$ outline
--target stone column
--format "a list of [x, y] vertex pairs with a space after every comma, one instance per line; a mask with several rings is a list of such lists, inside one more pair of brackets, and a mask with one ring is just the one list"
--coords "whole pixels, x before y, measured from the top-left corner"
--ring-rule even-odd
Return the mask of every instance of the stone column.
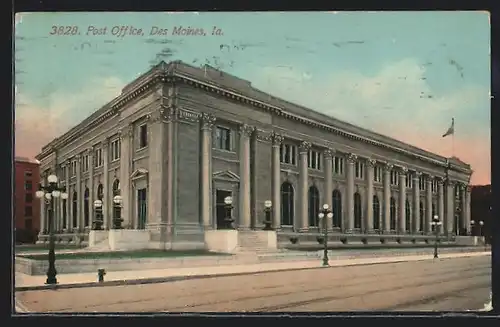
[[471, 186], [469, 185], [466, 186], [465, 205], [466, 212], [465, 217], [465, 226], [467, 231], [467, 235], [470, 235], [471, 233], [471, 215], [470, 217], [471, 210], [470, 206], [471, 202]]
[[77, 204], [78, 202], [77, 209], [77, 229], [79, 232], [83, 231], [83, 208], [84, 198], [83, 194], [84, 188], [82, 187], [81, 170], [81, 158], [80, 154], [75, 156], [76, 164], [76, 184], [75, 188], [77, 191]]
[[391, 192], [390, 185], [391, 171], [394, 165], [386, 163], [384, 166], [383, 193], [384, 198], [383, 203], [383, 223], [381, 227], [384, 233], [390, 233], [390, 204]]
[[367, 162], [367, 172], [366, 176], [367, 180], [366, 205], [366, 212], [365, 233], [373, 233], [374, 220], [373, 213], [373, 199], [374, 189], [373, 185], [374, 181], [374, 169], [376, 164], [376, 160], [370, 158]]
[[431, 232], [431, 223], [433, 218], [432, 207], [432, 184], [433, 176], [426, 175], [426, 208], [425, 217], [424, 230], [427, 234]]
[[281, 226], [281, 176], [280, 178], [281, 173], [280, 169], [281, 165], [280, 160], [280, 146], [283, 140], [283, 136], [273, 132], [272, 135], [272, 186], [273, 218], [273, 227], [278, 230]]
[[[134, 125], [127, 125], [124, 129], [120, 131], [120, 194], [122, 198], [121, 218], [123, 219], [122, 223], [124, 228], [134, 229], [138, 227], [136, 222], [133, 221], [131, 211], [132, 207], [131, 186], [130, 180], [132, 163], [132, 153], [133, 145]], [[112, 197], [109, 191], [109, 182], [105, 174], [106, 183], [105, 190], [105, 197], [110, 201], [110, 209], [114, 205]], [[110, 227], [112, 226], [112, 214], [109, 215], [109, 223]], [[105, 168], [107, 168], [107, 161], [104, 162]], [[158, 149], [149, 149], [152, 151], [158, 151]], [[105, 158], [107, 158], [107, 149]]]
[[299, 231], [303, 232], [308, 230], [309, 225], [308, 220], [308, 153], [311, 147], [312, 146], [310, 142], [303, 141], [299, 147], [299, 166], [300, 170], [299, 177], [299, 200], [298, 221]]
[[439, 219], [442, 224], [440, 228], [440, 232], [441, 234], [444, 232], [445, 228], [444, 206], [445, 201], [444, 200], [444, 190], [443, 181], [440, 177], [438, 180], [438, 213]]
[[250, 140], [251, 136], [254, 131], [253, 127], [246, 125], [242, 125], [240, 128], [240, 154], [239, 158], [240, 166], [240, 174], [239, 197], [240, 200], [238, 204], [239, 208], [239, 216], [238, 229], [250, 229], [251, 225], [251, 192], [250, 155]]
[[454, 183], [448, 180], [446, 184], [446, 211], [444, 224], [446, 233], [446, 235], [452, 235], [453, 233], [453, 229], [455, 210], [454, 202], [455, 196], [454, 187]]
[[347, 157], [347, 167], [346, 171], [347, 177], [347, 192], [346, 196], [347, 202], [346, 200], [347, 208], [347, 224], [342, 224], [347, 227], [345, 231], [347, 233], [352, 233], [354, 226], [354, 177], [355, 171], [354, 166], [357, 159], [357, 155], [350, 153]]
[[461, 222], [460, 226], [461, 230], [466, 230], [467, 228], [467, 215], [466, 186], [463, 184], [461, 184], [460, 187], [461, 207], [461, 213], [460, 211], [461, 217]]
[[[47, 216], [46, 211], [45, 198], [41, 198], [40, 200], [39, 198], [40, 204], [40, 230], [39, 234], [42, 235], [47, 234], [47, 230], [48, 226], [46, 223]], [[45, 174], [41, 173], [43, 174], [40, 174], [40, 183], [45, 186]]]
[[70, 189], [70, 177], [71, 161], [67, 159], [65, 167], [66, 186], [65, 184], [66, 191], [68, 195], [68, 198], [66, 202], [66, 225], [67, 230], [71, 232], [73, 229], [72, 211], [71, 208], [72, 199], [73, 195]]
[[91, 227], [94, 220], [94, 210], [95, 212], [94, 203], [94, 175], [93, 154], [93, 149], [92, 147], [87, 149], [88, 161], [88, 168], [89, 180], [88, 184], [89, 192], [89, 224]]
[[203, 225], [205, 229], [212, 229], [211, 214], [211, 184], [212, 176], [211, 169], [212, 143], [212, 128], [216, 119], [214, 115], [203, 113], [201, 117], [202, 148], [201, 169], [201, 183], [202, 187], [201, 202], [201, 213]]
[[408, 172], [406, 167], [402, 167], [399, 171], [399, 213], [398, 232], [403, 235], [406, 231], [406, 183], [406, 175]]
[[[334, 151], [331, 149], [326, 149], [323, 154], [324, 162], [325, 181], [324, 184], [324, 200], [322, 205], [320, 203], [321, 209], [323, 204], [328, 204], [330, 210], [332, 210], [333, 202], [332, 193], [333, 195], [333, 176], [332, 178], [333, 170], [333, 157]], [[331, 230], [333, 227], [333, 219], [324, 218], [327, 219], [327, 229]]]
[[[102, 182], [103, 188], [103, 202], [102, 206], [103, 224], [103, 229], [109, 229], [112, 225], [111, 216], [113, 213], [113, 203], [110, 197], [109, 177], [108, 156], [109, 140], [106, 136], [101, 142], [102, 155], [103, 165], [103, 178]], [[123, 190], [123, 181], [120, 175], [120, 186]], [[121, 153], [120, 163], [123, 161], [122, 152]], [[120, 165], [120, 173], [123, 171]], [[123, 145], [121, 143], [121, 149], [123, 149]]]
[[411, 230], [416, 234], [420, 232], [420, 178], [423, 174], [420, 172], [415, 172], [413, 175], [413, 221], [413, 225]]

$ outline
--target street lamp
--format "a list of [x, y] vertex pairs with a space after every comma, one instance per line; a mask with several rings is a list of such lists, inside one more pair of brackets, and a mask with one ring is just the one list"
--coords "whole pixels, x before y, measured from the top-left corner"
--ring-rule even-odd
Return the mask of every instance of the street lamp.
[[461, 235], [460, 230], [460, 225], [459, 220], [460, 222], [460, 216], [461, 210], [459, 206], [457, 206], [455, 212], [455, 222], [456, 236]]
[[121, 196], [120, 195], [116, 195], [115, 197], [114, 195], [113, 201], [116, 207], [120, 208], [120, 210], [114, 210], [115, 212], [113, 216], [113, 228], [116, 229], [121, 229], [123, 220], [121, 217], [121, 208], [123, 200]]
[[94, 201], [95, 215], [95, 219], [93, 222], [93, 230], [102, 230], [103, 219], [102, 214], [102, 208], [103, 202], [100, 200], [98, 199]]
[[267, 199], [264, 203], [265, 209], [264, 208], [265, 215], [264, 225], [265, 224], [264, 230], [273, 230], [272, 225], [271, 213], [272, 211], [272, 201], [268, 200]]
[[227, 229], [233, 229], [233, 224], [234, 220], [232, 217], [232, 213], [233, 205], [232, 207], [233, 200], [231, 196], [227, 196], [224, 200], [226, 212], [226, 216], [224, 220], [225, 225], [224, 228]]
[[329, 206], [328, 204], [324, 204], [322, 209], [320, 213], [318, 215], [319, 219], [323, 224], [324, 239], [323, 243], [324, 247], [323, 250], [323, 266], [329, 266], [328, 249], [328, 225], [327, 223], [328, 219], [333, 219], [333, 214], [331, 210], [330, 212]]
[[57, 277], [56, 279], [57, 272], [55, 266], [55, 247], [54, 224], [53, 220], [54, 202], [54, 198], [60, 198], [64, 200], [68, 200], [68, 196], [64, 187], [58, 187], [58, 177], [52, 174], [47, 177], [48, 185], [42, 186], [44, 185], [39, 184], [39, 189], [36, 193], [36, 197], [40, 199], [44, 198], [48, 208], [49, 240], [49, 249], [48, 256], [49, 266], [47, 271], [47, 275], [46, 284], [50, 285], [57, 284]]
[[438, 258], [438, 241], [439, 233], [438, 226], [442, 225], [442, 223], [439, 219], [438, 215], [434, 215], [431, 225], [434, 226], [435, 237], [434, 252], [434, 258]]

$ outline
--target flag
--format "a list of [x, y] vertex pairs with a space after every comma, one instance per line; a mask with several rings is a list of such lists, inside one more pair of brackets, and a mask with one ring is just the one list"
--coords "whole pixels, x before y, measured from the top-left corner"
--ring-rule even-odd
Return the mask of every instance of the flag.
[[448, 135], [453, 135], [454, 133], [454, 118], [452, 118], [452, 122], [450, 127], [448, 129], [442, 136], [443, 137], [450, 136]]

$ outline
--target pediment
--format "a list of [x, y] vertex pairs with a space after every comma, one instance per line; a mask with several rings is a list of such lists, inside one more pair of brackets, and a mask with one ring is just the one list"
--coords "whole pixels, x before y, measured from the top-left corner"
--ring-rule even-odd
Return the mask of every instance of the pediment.
[[240, 179], [238, 175], [233, 172], [229, 171], [231, 170], [227, 170], [225, 171], [216, 172], [213, 174], [213, 178], [232, 182], [239, 182]]
[[138, 168], [132, 173], [130, 177], [131, 179], [135, 179], [147, 176], [148, 172], [149, 171], [143, 168]]

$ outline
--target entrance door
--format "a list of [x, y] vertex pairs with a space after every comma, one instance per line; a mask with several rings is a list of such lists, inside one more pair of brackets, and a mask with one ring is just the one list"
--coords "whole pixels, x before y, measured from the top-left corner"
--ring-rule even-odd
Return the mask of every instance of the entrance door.
[[144, 189], [140, 189], [137, 191], [137, 195], [138, 221], [138, 229], [145, 229], [146, 222], [147, 208], [147, 195], [145, 187]]
[[216, 224], [217, 222], [216, 228], [219, 229], [223, 228], [225, 223], [224, 224], [224, 220], [226, 217], [226, 212], [224, 199], [229, 196], [232, 196], [232, 192], [223, 190], [216, 190]]

